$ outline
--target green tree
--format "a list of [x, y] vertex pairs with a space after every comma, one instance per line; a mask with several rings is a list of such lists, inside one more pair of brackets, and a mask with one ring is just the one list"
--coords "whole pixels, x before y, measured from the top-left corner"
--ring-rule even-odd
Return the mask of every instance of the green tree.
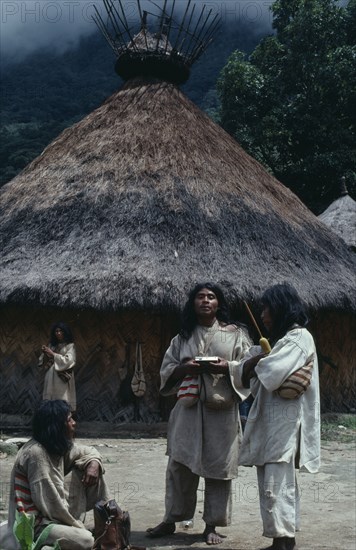
[[248, 58], [240, 51], [233, 52], [221, 73], [218, 83], [218, 91], [221, 102], [220, 123], [249, 153], [260, 161], [279, 179], [293, 190], [317, 214], [339, 195], [339, 183], [341, 176], [345, 176], [350, 193], [356, 195], [355, 109], [356, 89], [356, 54], [355, 39], [356, 17], [356, 0], [352, 0], [345, 6], [340, 6], [335, 0], [277, 0], [272, 6], [274, 35], [263, 39]]

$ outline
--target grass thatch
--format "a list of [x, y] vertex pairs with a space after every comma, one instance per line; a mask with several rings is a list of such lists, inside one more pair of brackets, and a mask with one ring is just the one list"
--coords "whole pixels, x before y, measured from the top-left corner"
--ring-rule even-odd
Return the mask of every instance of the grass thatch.
[[206, 116], [173, 85], [160, 82], [137, 81], [129, 82], [89, 116], [65, 131], [19, 175], [2, 189], [0, 226], [3, 240], [3, 262], [0, 274], [0, 301], [10, 303], [35, 303], [58, 306], [115, 309], [178, 308], [185, 301], [187, 292], [196, 281], [215, 280], [227, 288], [231, 300], [241, 297], [252, 299], [270, 284], [285, 280], [292, 282], [311, 306], [356, 309], [355, 274], [356, 260], [345, 244], [318, 220], [295, 196], [241, 149], [232, 138]]
[[353, 251], [356, 251], [356, 202], [347, 193], [333, 202], [319, 217], [320, 220], [333, 230], [336, 234], [342, 238]]

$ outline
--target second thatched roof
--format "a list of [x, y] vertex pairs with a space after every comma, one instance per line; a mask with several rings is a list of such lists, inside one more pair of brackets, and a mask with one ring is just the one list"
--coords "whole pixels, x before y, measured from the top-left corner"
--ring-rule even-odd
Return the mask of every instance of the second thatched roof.
[[162, 82], [136, 79], [128, 82], [100, 107], [78, 123], [65, 131], [19, 175], [1, 190], [1, 227], [3, 242], [3, 260], [0, 276], [0, 298], [3, 303], [31, 303], [71, 307], [156, 309], [181, 307], [187, 291], [196, 281], [213, 280], [227, 286], [232, 299], [237, 297], [252, 298], [268, 285], [285, 280], [292, 282], [312, 307], [337, 307], [356, 310], [355, 279], [355, 260], [345, 244], [318, 220], [294, 195], [240, 148], [234, 140], [195, 106], [173, 85]]
[[356, 202], [346, 192], [333, 202], [323, 213], [319, 215], [319, 219], [324, 223], [346, 242], [347, 245], [354, 251], [356, 251]]

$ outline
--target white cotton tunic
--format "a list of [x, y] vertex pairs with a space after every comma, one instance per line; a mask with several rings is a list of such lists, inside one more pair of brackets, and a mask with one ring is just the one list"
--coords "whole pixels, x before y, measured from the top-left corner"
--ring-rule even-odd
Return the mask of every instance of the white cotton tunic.
[[[76, 411], [76, 394], [74, 372], [69, 382], [64, 382], [58, 375], [59, 372], [65, 371], [74, 367], [76, 363], [76, 352], [74, 343], [69, 343], [67, 344], [59, 344], [56, 348], [57, 351], [54, 355], [54, 363], [48, 370], [45, 375], [43, 395], [43, 400], [54, 400], [59, 399], [67, 401], [71, 405], [71, 410]], [[41, 366], [43, 359], [43, 353], [39, 359], [39, 366]]]
[[[312, 473], [317, 472], [320, 466], [320, 408], [318, 364], [314, 341], [310, 333], [304, 328], [296, 328], [291, 330], [275, 344], [270, 354], [260, 360], [255, 368], [256, 376], [251, 381], [251, 392], [255, 398], [249, 413], [240, 450], [239, 464], [249, 466], [254, 465], [261, 466], [267, 463], [290, 462], [298, 446], [300, 454], [299, 461], [299, 466]], [[276, 391], [288, 376], [306, 363], [311, 356], [314, 361], [312, 379], [309, 387], [303, 395], [294, 399], [285, 399], [279, 396]], [[243, 365], [247, 359], [262, 352], [261, 346], [253, 346], [240, 364], [240, 368], [236, 370], [235, 385], [242, 386], [241, 379]]]
[[[202, 401], [198, 400], [197, 404], [189, 408], [185, 407], [179, 399], [171, 413], [168, 426], [167, 453], [172, 459], [186, 466], [194, 473], [205, 478], [220, 479], [231, 479], [237, 476], [238, 452], [240, 433], [239, 411], [238, 406], [239, 402], [247, 397], [249, 390], [233, 388], [234, 401], [228, 410], [212, 410], [207, 408]], [[166, 395], [177, 393], [180, 383], [176, 384], [173, 388], [167, 383], [174, 370], [184, 359], [193, 358], [197, 355], [218, 356], [228, 361], [230, 379], [232, 380], [241, 358], [251, 345], [249, 338], [244, 330], [234, 326], [233, 330], [217, 325], [210, 328], [197, 326], [189, 340], [185, 340], [179, 335], [174, 338], [164, 357], [161, 369], [161, 394]], [[204, 343], [209, 341], [209, 345], [204, 350]]]

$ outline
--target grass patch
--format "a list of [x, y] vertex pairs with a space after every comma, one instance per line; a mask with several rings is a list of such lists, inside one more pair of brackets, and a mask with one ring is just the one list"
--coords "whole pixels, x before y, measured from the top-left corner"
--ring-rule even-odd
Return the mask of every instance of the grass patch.
[[352, 414], [346, 414], [329, 413], [321, 415], [321, 439], [325, 441], [336, 441], [342, 443], [352, 443], [356, 442], [356, 415]]

